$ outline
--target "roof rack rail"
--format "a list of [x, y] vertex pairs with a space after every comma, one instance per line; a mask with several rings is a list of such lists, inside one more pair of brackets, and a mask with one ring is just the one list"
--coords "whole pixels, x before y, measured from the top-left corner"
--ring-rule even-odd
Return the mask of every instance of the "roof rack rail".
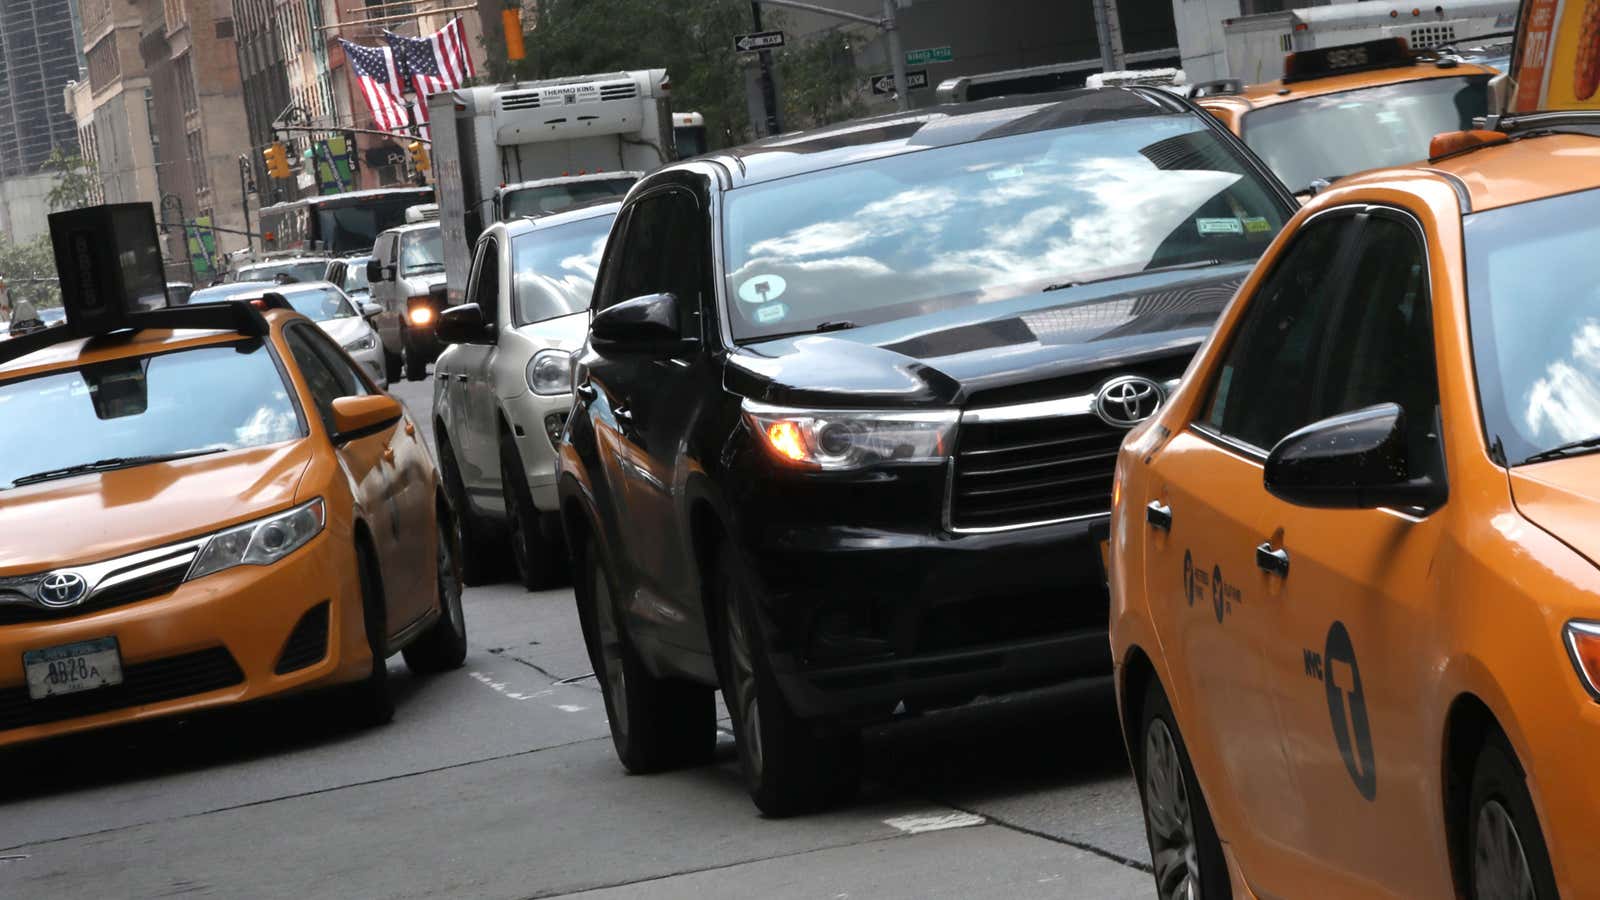
[[[246, 303], [229, 301], [179, 306], [131, 313], [127, 316], [128, 328], [108, 333], [129, 335], [145, 329], [189, 329], [234, 331], [249, 337], [265, 337], [271, 329], [259, 310]], [[103, 336], [96, 333], [84, 333], [62, 324], [26, 334], [0, 343], [0, 366], [42, 349], [71, 340]]]

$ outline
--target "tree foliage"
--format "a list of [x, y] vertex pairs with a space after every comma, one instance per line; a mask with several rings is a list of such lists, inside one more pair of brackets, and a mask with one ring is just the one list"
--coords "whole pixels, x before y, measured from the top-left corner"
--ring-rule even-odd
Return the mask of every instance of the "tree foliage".
[[[738, 144], [753, 136], [747, 97], [746, 59], [732, 49], [735, 35], [752, 30], [751, 7], [746, 0], [542, 0], [536, 28], [526, 35], [527, 58], [516, 64], [491, 58], [489, 71], [494, 79], [559, 77], [648, 68], [666, 68], [672, 80], [673, 108], [703, 113], [711, 146]], [[858, 81], [843, 32], [837, 32], [777, 55], [787, 128], [805, 127], [845, 117], [859, 112]], [[767, 13], [764, 28], [782, 27], [781, 14]]]
[[93, 164], [77, 154], [66, 154], [59, 148], [55, 148], [40, 169], [55, 176], [55, 183], [46, 199], [52, 210], [70, 210], [98, 203], [101, 192], [100, 180]]
[[9, 296], [13, 301], [27, 299], [39, 307], [60, 305], [60, 292], [52, 246], [48, 237], [41, 237], [29, 243], [17, 243], [0, 234], [0, 277], [5, 283]]

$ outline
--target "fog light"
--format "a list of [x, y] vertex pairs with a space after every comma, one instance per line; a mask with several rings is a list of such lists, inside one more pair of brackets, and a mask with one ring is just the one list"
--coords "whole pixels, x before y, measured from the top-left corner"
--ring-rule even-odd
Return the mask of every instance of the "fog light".
[[551, 413], [544, 418], [544, 427], [552, 448], [559, 448], [562, 433], [568, 413]]
[[434, 318], [434, 312], [431, 307], [421, 306], [412, 308], [409, 312], [409, 319], [412, 324], [416, 326], [425, 326], [431, 324]]

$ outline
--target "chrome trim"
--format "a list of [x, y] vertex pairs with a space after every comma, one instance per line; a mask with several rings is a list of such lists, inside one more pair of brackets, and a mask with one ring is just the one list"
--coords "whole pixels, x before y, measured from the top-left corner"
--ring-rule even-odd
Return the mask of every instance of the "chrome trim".
[[998, 526], [950, 528], [953, 533], [962, 534], [984, 534], [1010, 531], [1105, 518], [1109, 518], [1111, 514], [1109, 510], [1103, 513], [1093, 513], [1074, 516]]
[[[22, 605], [55, 612], [64, 612], [89, 603], [100, 594], [137, 579], [166, 571], [181, 569], [186, 572], [208, 539], [208, 535], [92, 563], [66, 566], [27, 575], [0, 579], [0, 605]], [[51, 606], [38, 599], [37, 588], [49, 575], [73, 573], [83, 577], [87, 586], [83, 595], [76, 603], [66, 606]]]
[[969, 421], [978, 424], [1092, 414], [1095, 393], [998, 407], [983, 408], [963, 411], [960, 418], [961, 425]]

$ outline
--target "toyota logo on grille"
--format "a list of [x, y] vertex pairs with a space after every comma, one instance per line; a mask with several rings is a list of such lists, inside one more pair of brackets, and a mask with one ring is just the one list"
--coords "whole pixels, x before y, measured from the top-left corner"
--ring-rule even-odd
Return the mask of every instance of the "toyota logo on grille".
[[62, 572], [49, 575], [39, 584], [38, 597], [41, 603], [48, 607], [58, 608], [71, 606], [82, 600], [87, 590], [87, 584], [83, 576], [72, 572]]
[[1130, 428], [1150, 417], [1156, 412], [1164, 398], [1164, 390], [1159, 384], [1145, 377], [1129, 375], [1115, 378], [1105, 383], [1096, 395], [1093, 406], [1094, 411], [1104, 422], [1117, 427]]

